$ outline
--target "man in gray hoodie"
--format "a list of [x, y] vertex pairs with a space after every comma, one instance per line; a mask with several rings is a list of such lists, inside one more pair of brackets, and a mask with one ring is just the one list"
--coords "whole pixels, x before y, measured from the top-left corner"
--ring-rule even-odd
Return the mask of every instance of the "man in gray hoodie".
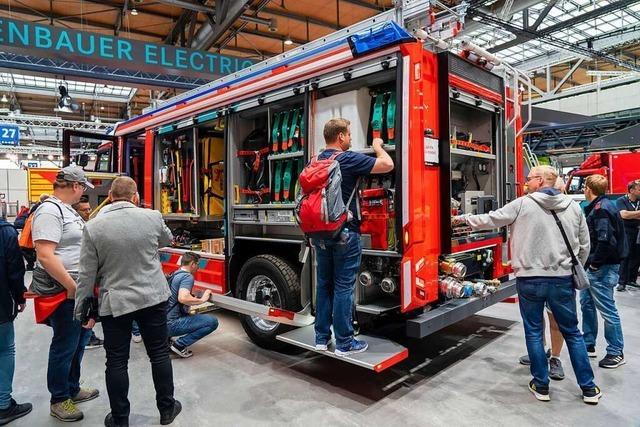
[[514, 200], [500, 209], [481, 215], [466, 215], [452, 218], [452, 224], [466, 223], [475, 230], [511, 227], [511, 261], [517, 282], [520, 310], [522, 316], [528, 354], [531, 361], [531, 373], [533, 378], [529, 384], [529, 389], [539, 401], [550, 401], [548, 365], [542, 338], [544, 330], [543, 315], [546, 302], [550, 307], [566, 342], [577, 381], [582, 390], [583, 402], [596, 405], [602, 393], [595, 384], [584, 341], [578, 326], [575, 292], [572, 281], [571, 256], [551, 212], [555, 211], [562, 224], [574, 254], [583, 264], [587, 259], [590, 247], [589, 233], [585, 218], [579, 206], [572, 199], [553, 188], [559, 174], [551, 166], [539, 166], [532, 169], [527, 177], [528, 195]]

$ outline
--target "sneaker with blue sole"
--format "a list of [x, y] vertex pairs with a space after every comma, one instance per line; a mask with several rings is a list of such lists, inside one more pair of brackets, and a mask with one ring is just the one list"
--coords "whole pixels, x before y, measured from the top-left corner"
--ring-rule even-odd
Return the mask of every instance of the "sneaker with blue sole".
[[348, 356], [354, 354], [361, 353], [367, 350], [368, 345], [365, 341], [353, 339], [350, 346], [346, 348], [340, 349], [342, 348], [336, 348], [335, 353], [336, 356]]

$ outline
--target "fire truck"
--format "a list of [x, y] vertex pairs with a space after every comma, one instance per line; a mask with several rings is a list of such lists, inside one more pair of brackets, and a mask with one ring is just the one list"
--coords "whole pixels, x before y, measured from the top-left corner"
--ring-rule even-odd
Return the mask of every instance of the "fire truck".
[[[355, 284], [354, 311], [362, 338], [369, 343], [368, 351], [340, 359], [379, 373], [408, 357], [408, 349], [384, 336], [379, 325], [402, 324], [408, 337], [422, 338], [515, 294], [515, 283], [509, 280], [508, 229], [477, 232], [451, 225], [451, 214], [488, 212], [518, 197], [522, 181], [522, 161], [519, 86], [531, 87], [527, 77], [471, 43], [463, 43], [461, 55], [449, 53], [450, 44], [462, 27], [464, 6], [435, 13], [427, 1], [401, 1], [394, 9], [175, 97], [117, 126], [112, 137], [116, 168], [136, 179], [143, 205], [160, 211], [176, 236], [176, 246], [160, 250], [165, 273], [178, 269], [181, 255], [190, 249], [203, 257], [194, 281], [197, 290], [211, 289], [211, 304], [239, 313], [244, 330], [255, 344], [274, 351], [292, 345], [314, 352], [315, 257], [313, 247], [307, 243], [295, 220], [296, 178], [309, 159], [323, 149], [322, 125], [333, 116], [351, 120], [352, 150], [373, 156], [372, 137], [381, 137], [396, 166], [392, 172], [361, 181], [359, 191], [362, 222], [362, 265]], [[332, 344], [324, 355], [335, 357]]]
[[570, 171], [567, 177], [567, 192], [570, 194], [581, 194], [584, 190], [584, 180], [589, 176], [595, 174], [599, 174], [604, 176], [608, 179], [609, 187], [606, 192], [613, 197], [623, 195], [627, 193], [627, 187], [628, 183], [636, 179], [640, 179], [640, 169], [638, 165], [640, 161], [640, 152], [636, 151], [621, 150], [619, 151], [593, 153], [576, 168]]

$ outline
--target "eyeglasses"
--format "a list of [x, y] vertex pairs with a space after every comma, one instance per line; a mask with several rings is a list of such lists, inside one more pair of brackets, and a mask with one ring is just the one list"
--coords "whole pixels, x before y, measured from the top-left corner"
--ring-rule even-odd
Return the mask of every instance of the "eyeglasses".
[[528, 182], [535, 178], [541, 178], [541, 176], [529, 176], [526, 178], [526, 182]]
[[92, 208], [85, 208], [83, 209], [78, 209], [79, 212], [86, 212], [88, 213], [92, 211]]

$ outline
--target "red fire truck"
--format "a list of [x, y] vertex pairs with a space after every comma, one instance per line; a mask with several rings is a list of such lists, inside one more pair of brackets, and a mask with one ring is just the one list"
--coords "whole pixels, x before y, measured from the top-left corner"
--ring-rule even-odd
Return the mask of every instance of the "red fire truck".
[[[245, 331], [256, 344], [272, 350], [289, 344], [314, 351], [314, 254], [295, 222], [296, 176], [309, 159], [323, 148], [322, 127], [329, 118], [339, 116], [350, 119], [353, 149], [373, 156], [370, 146], [373, 136], [381, 136], [396, 166], [393, 172], [362, 181], [359, 193], [362, 210], [362, 266], [355, 288], [355, 314], [370, 350], [342, 360], [379, 372], [407, 358], [408, 349], [382, 335], [376, 325], [403, 322], [408, 337], [422, 338], [514, 294], [514, 282], [508, 280], [507, 229], [475, 233], [465, 228], [451, 228], [451, 215], [463, 212], [482, 213], [501, 206], [518, 196], [522, 182], [521, 124], [517, 88], [527, 77], [506, 66], [492, 68], [496, 61], [491, 55], [467, 43], [461, 56], [442, 49], [461, 28], [461, 14], [431, 13], [426, 1], [403, 1], [393, 10], [173, 98], [116, 127], [114, 138], [118, 168], [136, 179], [144, 206], [160, 210], [177, 237], [177, 247], [161, 249], [161, 259], [166, 273], [178, 268], [181, 255], [188, 250], [197, 250], [203, 258], [196, 276], [196, 288], [213, 290], [212, 304], [240, 313]], [[422, 40], [410, 36], [405, 30], [413, 30]], [[331, 347], [323, 354], [334, 357]]]
[[587, 159], [576, 168], [569, 172], [567, 179], [567, 193], [582, 193], [586, 177], [595, 174], [599, 174], [608, 178], [609, 186], [607, 193], [613, 196], [627, 194], [627, 183], [640, 178], [640, 152], [636, 151], [621, 150], [621, 151], [604, 152], [591, 154]]

